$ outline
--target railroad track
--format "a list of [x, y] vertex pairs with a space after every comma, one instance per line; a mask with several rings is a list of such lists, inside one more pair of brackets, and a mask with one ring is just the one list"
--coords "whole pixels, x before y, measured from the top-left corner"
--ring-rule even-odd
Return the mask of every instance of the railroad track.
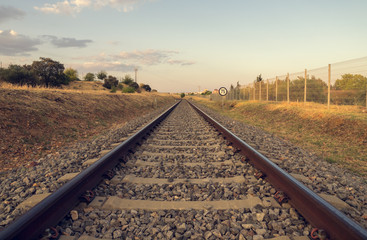
[[[234, 136], [198, 109], [196, 110], [186, 101], [182, 101], [164, 113], [149, 126], [141, 130], [95, 162], [83, 172], [70, 173], [64, 179], [73, 178], [57, 191], [45, 199], [0, 233], [0, 239], [23, 239], [36, 238], [47, 228], [52, 226], [50, 236], [58, 233], [74, 236], [73, 240], [87, 236], [99, 239], [225, 239], [259, 239], [286, 236], [290, 239], [307, 239], [307, 236], [320, 237], [324, 235], [332, 239], [367, 239], [366, 231], [290, 176], [238, 138]], [[81, 198], [86, 202], [80, 203]]]

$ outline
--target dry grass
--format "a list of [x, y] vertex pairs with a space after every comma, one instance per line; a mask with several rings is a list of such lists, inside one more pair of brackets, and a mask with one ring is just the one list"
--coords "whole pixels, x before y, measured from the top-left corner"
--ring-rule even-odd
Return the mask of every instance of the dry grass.
[[63, 89], [58, 89], [15, 87], [3, 84], [0, 88], [0, 171], [22, 165], [29, 161], [36, 160], [46, 154], [57, 152], [60, 147], [95, 136], [117, 124], [121, 125], [134, 118], [152, 111], [157, 107], [165, 105], [174, 101], [173, 97], [150, 93], [134, 94], [110, 93], [106, 91]]
[[331, 106], [329, 111], [325, 105], [313, 103], [307, 103], [306, 105], [299, 103], [272, 103], [251, 101], [247, 102], [234, 101], [228, 102], [222, 107], [220, 102], [215, 102], [199, 98], [194, 99], [214, 109], [222, 114], [258, 127], [290, 141], [297, 145], [314, 152], [327, 161], [331, 163], [338, 163], [343, 167], [367, 177], [367, 114], [365, 108], [356, 106]]

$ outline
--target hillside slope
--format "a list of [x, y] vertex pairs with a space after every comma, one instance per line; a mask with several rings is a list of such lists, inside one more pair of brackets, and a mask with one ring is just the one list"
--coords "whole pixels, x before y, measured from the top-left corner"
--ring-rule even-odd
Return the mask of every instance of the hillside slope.
[[174, 98], [170, 96], [166, 96], [155, 94], [110, 94], [105, 91], [101, 92], [79, 92], [56, 90], [38, 90], [10, 89], [0, 88], [0, 171], [22, 165], [28, 161], [36, 160], [45, 155], [56, 151], [61, 147], [86, 138], [96, 135], [116, 124], [121, 124], [155, 109], [170, 104], [174, 102]]

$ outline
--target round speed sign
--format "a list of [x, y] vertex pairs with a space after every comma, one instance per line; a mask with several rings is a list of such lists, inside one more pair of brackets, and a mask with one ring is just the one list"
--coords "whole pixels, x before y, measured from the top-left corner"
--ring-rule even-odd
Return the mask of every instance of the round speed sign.
[[228, 92], [226, 88], [225, 87], [221, 87], [220, 89], [219, 87], [219, 93], [222, 97], [223, 96], [227, 95]]

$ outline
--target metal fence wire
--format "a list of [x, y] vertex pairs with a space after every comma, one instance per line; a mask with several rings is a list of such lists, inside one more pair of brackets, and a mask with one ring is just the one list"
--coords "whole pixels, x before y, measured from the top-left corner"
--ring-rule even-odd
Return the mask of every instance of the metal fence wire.
[[[268, 78], [258, 82], [256, 80], [251, 83], [244, 85], [231, 86], [225, 100], [246, 100], [269, 101], [306, 102], [314, 102], [323, 104], [348, 105], [352, 105], [367, 106], [367, 57], [366, 57], [330, 64], [326, 66], [314, 69], [293, 73]], [[212, 96], [213, 101], [216, 97]]]

